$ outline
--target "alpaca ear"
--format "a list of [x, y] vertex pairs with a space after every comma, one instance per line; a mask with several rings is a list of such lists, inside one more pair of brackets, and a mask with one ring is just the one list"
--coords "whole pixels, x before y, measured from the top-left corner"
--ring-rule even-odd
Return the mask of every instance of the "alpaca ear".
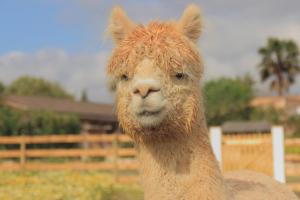
[[135, 26], [134, 24], [129, 18], [123, 9], [119, 6], [115, 7], [114, 7], [111, 13], [111, 14], [109, 22], [109, 31], [112, 36], [114, 40], [117, 45], [122, 41], [125, 39], [126, 35], [132, 31]]
[[201, 12], [198, 6], [191, 4], [185, 9], [181, 18], [178, 23], [179, 28], [181, 32], [191, 40], [196, 43], [198, 40], [201, 34], [202, 30], [202, 19]]

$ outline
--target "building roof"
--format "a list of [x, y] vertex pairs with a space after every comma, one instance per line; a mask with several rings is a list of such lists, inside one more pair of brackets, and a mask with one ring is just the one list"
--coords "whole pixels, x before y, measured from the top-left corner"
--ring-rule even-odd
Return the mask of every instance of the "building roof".
[[284, 110], [286, 113], [291, 114], [300, 114], [300, 95], [295, 95], [291, 96], [273, 96], [257, 97], [253, 99], [250, 103], [251, 106], [256, 107], [271, 107], [277, 109]]
[[253, 121], [244, 121], [242, 122], [225, 122], [222, 126], [222, 131], [225, 133], [269, 133], [271, 130], [271, 125], [269, 122], [263, 121], [257, 121], [259, 122]]
[[278, 109], [283, 109], [286, 105], [286, 97], [278, 96], [265, 96], [261, 97], [257, 97], [253, 99], [250, 103], [251, 106], [256, 107], [272, 107]]
[[293, 96], [268, 96], [256, 97], [251, 101], [250, 105], [255, 107], [260, 106], [270, 106], [279, 109], [283, 109], [291, 103], [295, 103], [299, 105], [300, 105], [300, 95], [295, 95]]
[[3, 100], [4, 104], [8, 106], [16, 109], [25, 110], [47, 110], [61, 113], [78, 114], [81, 120], [91, 120], [107, 122], [117, 122], [116, 116], [114, 113], [114, 109], [112, 105], [108, 104], [102, 104], [86, 102], [80, 102], [72, 100], [66, 99], [61, 99], [48, 97], [32, 96], [24, 96], [8, 95], [10, 96], [5, 96]]

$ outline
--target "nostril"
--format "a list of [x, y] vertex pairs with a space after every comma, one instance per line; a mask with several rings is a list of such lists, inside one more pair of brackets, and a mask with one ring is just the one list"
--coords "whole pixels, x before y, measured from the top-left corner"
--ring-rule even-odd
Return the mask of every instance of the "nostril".
[[145, 86], [142, 86], [134, 88], [133, 93], [133, 94], [141, 96], [142, 98], [146, 98], [150, 93], [152, 93], [160, 91], [160, 88]]
[[134, 89], [133, 93], [135, 94], [139, 94], [140, 93], [138, 89], [136, 89], [138, 88]]
[[144, 98], [145, 98], [152, 93], [154, 93], [160, 91], [160, 89], [153, 88], [149, 88], [144, 94], [144, 95], [141, 96]]

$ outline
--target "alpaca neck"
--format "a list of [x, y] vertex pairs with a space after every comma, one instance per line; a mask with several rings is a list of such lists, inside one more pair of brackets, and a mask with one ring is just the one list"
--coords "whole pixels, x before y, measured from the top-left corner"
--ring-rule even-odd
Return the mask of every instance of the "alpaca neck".
[[202, 122], [193, 128], [192, 133], [178, 138], [158, 142], [138, 144], [139, 159], [141, 164], [142, 183], [144, 188], [146, 200], [166, 200], [173, 199], [194, 200], [204, 199], [211, 200], [224, 199], [225, 195], [225, 188], [219, 167], [211, 148], [204, 119]]

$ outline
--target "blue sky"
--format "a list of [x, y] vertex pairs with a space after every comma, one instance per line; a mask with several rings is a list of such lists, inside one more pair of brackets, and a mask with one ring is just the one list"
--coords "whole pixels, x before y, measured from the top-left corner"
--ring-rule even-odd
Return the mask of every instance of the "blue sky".
[[[180, 0], [129, 0], [125, 1], [117, 0], [107, 1], [99, 0], [0, 0], [0, 81], [8, 84], [21, 75], [29, 75], [42, 77], [58, 82], [70, 91], [78, 96], [83, 89], [87, 89], [89, 95], [92, 100], [100, 102], [112, 102], [112, 97], [106, 89], [105, 80], [105, 66], [113, 45], [106, 33], [108, 17], [112, 7], [117, 4], [121, 4], [134, 21], [145, 23], [152, 19], [178, 19], [189, 2]], [[225, 1], [211, 0], [197, 0], [192, 1], [202, 7], [205, 23], [204, 33], [199, 43], [199, 47], [203, 55], [205, 64], [205, 81], [222, 76], [236, 77], [249, 73], [259, 81], [257, 66], [259, 60], [257, 49], [265, 43], [266, 39], [270, 36], [293, 39], [300, 44], [300, 0], [229, 0]], [[291, 89], [292, 93], [300, 93], [300, 79]], [[257, 86], [260, 92], [266, 93], [268, 86], [258, 82]]]
[[[89, 36], [87, 31], [83, 23], [71, 24], [60, 19], [62, 11], [67, 5], [63, 3], [54, 3], [49, 1], [33, 0], [20, 1], [20, 0], [3, 0], [0, 4], [0, 19], [1, 29], [0, 36], [1, 40], [0, 51], [1, 54], [6, 52], [19, 50], [18, 51], [34, 52], [42, 48], [62, 48], [70, 52], [77, 52], [84, 47], [85, 42]], [[83, 15], [78, 8], [78, 14]]]

